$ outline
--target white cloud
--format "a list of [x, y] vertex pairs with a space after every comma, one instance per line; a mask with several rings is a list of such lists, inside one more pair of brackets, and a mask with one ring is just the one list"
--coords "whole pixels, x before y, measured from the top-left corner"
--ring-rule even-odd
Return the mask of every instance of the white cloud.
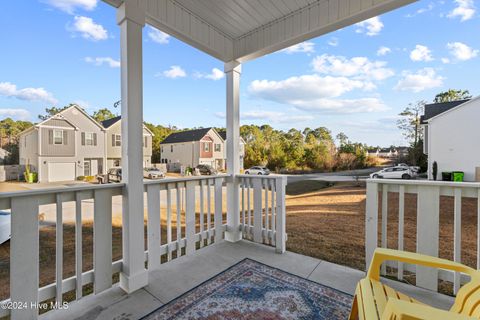
[[94, 57], [96, 58], [89, 57], [85, 57], [85, 62], [92, 64], [96, 66], [101, 66], [105, 64], [112, 68], [116, 68], [120, 67], [120, 61], [118, 60], [116, 60], [110, 57]]
[[282, 103], [293, 104], [297, 101], [336, 97], [355, 89], [364, 89], [365, 85], [363, 81], [352, 80], [345, 77], [333, 77], [329, 76], [323, 77], [315, 74], [313, 75], [304, 75], [296, 77], [291, 77], [281, 81], [255, 80], [249, 85], [249, 92], [253, 95], [264, 99]]
[[162, 72], [163, 76], [173, 79], [178, 78], [186, 77], [187, 75], [184, 69], [177, 65], [174, 65], [170, 67], [171, 68]]
[[75, 12], [75, 9], [79, 8], [84, 10], [91, 11], [95, 9], [97, 5], [97, 0], [46, 0], [45, 2], [50, 5], [67, 13], [72, 14]]
[[378, 35], [383, 28], [384, 26], [379, 17], [377, 16], [358, 23], [355, 25], [358, 27], [356, 30], [357, 33], [364, 33], [368, 36], [374, 36]]
[[[290, 123], [307, 121], [315, 119], [312, 115], [293, 115], [282, 112], [268, 111], [261, 111], [256, 110], [243, 112], [240, 115], [241, 120], [248, 120], [252, 121], [257, 120], [261, 120], [276, 123]], [[225, 113], [221, 112], [218, 112], [214, 114], [221, 119], [225, 118]]]
[[442, 63], [446, 64], [450, 63], [450, 59], [445, 57], [443, 58], [441, 58]]
[[285, 49], [281, 50], [282, 51], [288, 54], [299, 53], [312, 53], [315, 51], [314, 48], [314, 43], [312, 42], [303, 42], [289, 47]]
[[454, 0], [457, 5], [447, 16], [447, 17], [452, 18], [460, 17], [460, 21], [465, 21], [470, 19], [474, 16], [475, 12], [474, 0]]
[[149, 26], [147, 34], [151, 40], [157, 43], [162, 44], [168, 44], [169, 42], [170, 35], [167, 34], [159, 30]]
[[337, 47], [339, 44], [339, 39], [337, 37], [333, 37], [327, 42], [328, 44], [329, 45], [333, 47]]
[[48, 103], [55, 104], [58, 102], [51, 93], [47, 92], [44, 88], [29, 88], [17, 89], [16, 85], [9, 82], [0, 82], [0, 95], [17, 98], [17, 99], [31, 101], [43, 101]]
[[317, 99], [309, 101], [296, 101], [294, 105], [296, 108], [305, 111], [327, 113], [345, 114], [354, 113], [364, 113], [379, 112], [389, 110], [379, 98], [362, 98], [360, 99]]
[[377, 56], [384, 56], [388, 54], [389, 52], [390, 54], [392, 50], [390, 48], [383, 46], [381, 46], [377, 51], [377, 53], [376, 51]]
[[0, 108], [0, 117], [4, 118], [9, 117], [10, 117], [17, 120], [28, 120], [31, 116], [30, 112], [27, 110], [19, 108]]
[[464, 61], [469, 60], [477, 56], [479, 51], [479, 50], [474, 49], [463, 43], [459, 42], [455, 42], [451, 43], [447, 43], [447, 47], [450, 51], [450, 54], [454, 56], [457, 60]]
[[433, 68], [423, 68], [414, 73], [406, 71], [403, 74], [403, 78], [399, 80], [395, 88], [396, 90], [405, 91], [421, 92], [421, 91], [438, 87], [441, 87], [443, 84], [444, 77], [437, 75]]
[[216, 81], [224, 78], [225, 74], [223, 71], [217, 68], [213, 68], [211, 72], [212, 73], [207, 74], [196, 72], [194, 75], [194, 77], [199, 78], [203, 78], [212, 80]]
[[92, 18], [81, 16], [75, 16], [73, 25], [68, 29], [71, 31], [80, 33], [83, 38], [94, 41], [105, 40], [108, 38], [108, 33], [106, 29], [101, 25], [94, 22]]
[[[383, 61], [371, 61], [366, 57], [355, 57], [348, 59], [342, 56], [336, 56], [325, 54], [315, 57], [312, 63], [313, 67], [316, 72], [337, 76], [348, 77], [353, 77], [357, 79], [377, 81], [386, 79], [394, 75], [394, 71], [392, 69], [386, 68], [387, 63]], [[374, 84], [370, 84], [371, 87]]]
[[410, 53], [410, 59], [417, 62], [420, 61], [432, 61], [433, 59], [431, 52], [431, 50], [426, 46], [420, 45], [416, 45], [414, 51], [413, 49]]
[[424, 7], [419, 9], [412, 14], [407, 14], [406, 16], [407, 18], [411, 18], [416, 16], [430, 11], [434, 9], [435, 5], [434, 3], [429, 3], [427, 7]]

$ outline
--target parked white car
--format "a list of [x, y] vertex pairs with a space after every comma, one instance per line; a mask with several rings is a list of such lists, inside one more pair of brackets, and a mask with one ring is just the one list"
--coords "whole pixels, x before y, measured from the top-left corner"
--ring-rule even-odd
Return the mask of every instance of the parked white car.
[[245, 169], [245, 174], [263, 175], [268, 175], [270, 174], [270, 170], [267, 168], [263, 166], [254, 166], [250, 168], [246, 170]]
[[396, 166], [401, 167], [405, 167], [409, 168], [415, 172], [418, 173], [420, 171], [420, 167], [418, 166], [411, 166], [405, 163], [400, 163]]
[[156, 168], [152, 167], [148, 168], [144, 168], [143, 173], [144, 178], [151, 179], [161, 179], [165, 177], [165, 173]]
[[2, 244], [7, 241], [11, 238], [11, 213], [7, 211], [0, 211], [0, 244]]
[[370, 174], [370, 178], [377, 179], [375, 178], [396, 179], [410, 179], [415, 177], [416, 176], [416, 172], [410, 168], [409, 167], [399, 166], [394, 166], [396, 167], [392, 167], [386, 168], [377, 172]]

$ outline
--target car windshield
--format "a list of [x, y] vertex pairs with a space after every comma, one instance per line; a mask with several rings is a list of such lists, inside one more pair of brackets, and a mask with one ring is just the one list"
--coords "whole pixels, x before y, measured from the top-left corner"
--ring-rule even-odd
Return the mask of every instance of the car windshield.
[[158, 171], [158, 169], [156, 168], [150, 167], [152, 168], [146, 168], [143, 170], [148, 171]]

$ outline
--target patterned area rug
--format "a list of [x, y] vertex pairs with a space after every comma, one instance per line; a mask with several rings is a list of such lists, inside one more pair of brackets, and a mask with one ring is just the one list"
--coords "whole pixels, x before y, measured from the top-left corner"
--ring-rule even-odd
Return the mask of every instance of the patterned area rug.
[[342, 292], [249, 259], [245, 259], [216, 276], [177, 298], [143, 318], [147, 320], [174, 319], [246, 319], [250, 320], [257, 319], [271, 320], [290, 319], [348, 319], [352, 296]]

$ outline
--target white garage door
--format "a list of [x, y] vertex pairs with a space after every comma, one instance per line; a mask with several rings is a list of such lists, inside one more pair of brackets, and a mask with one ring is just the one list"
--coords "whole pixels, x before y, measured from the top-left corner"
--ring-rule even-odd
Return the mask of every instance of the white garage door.
[[72, 162], [68, 163], [48, 163], [48, 177], [49, 182], [62, 181], [71, 181], [75, 180], [75, 162]]

